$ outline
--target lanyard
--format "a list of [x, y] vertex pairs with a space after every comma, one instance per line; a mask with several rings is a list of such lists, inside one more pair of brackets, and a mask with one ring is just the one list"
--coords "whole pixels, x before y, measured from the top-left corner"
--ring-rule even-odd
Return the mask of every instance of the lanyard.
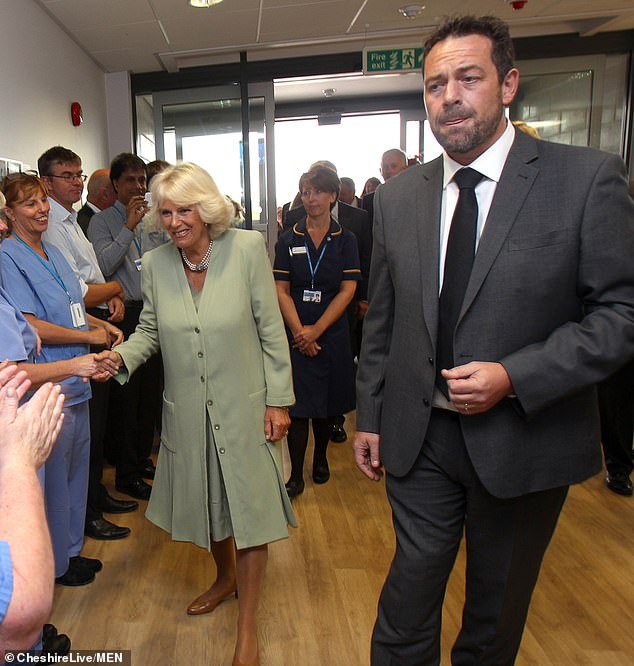
[[22, 239], [14, 232], [10, 233], [16, 240], [24, 245], [37, 259], [64, 291], [67, 295], [71, 304], [74, 302], [61, 276], [58, 271], [50, 254], [46, 249], [43, 241], [41, 246], [49, 258], [48, 262], [46, 261], [38, 254]]
[[321, 262], [328, 244], [329, 238], [326, 238], [321, 252], [317, 261], [314, 267], [313, 266], [311, 257], [307, 242], [305, 240], [304, 244], [306, 251], [311, 277], [311, 289], [315, 290], [314, 289], [314, 282], [316, 273], [319, 266]]

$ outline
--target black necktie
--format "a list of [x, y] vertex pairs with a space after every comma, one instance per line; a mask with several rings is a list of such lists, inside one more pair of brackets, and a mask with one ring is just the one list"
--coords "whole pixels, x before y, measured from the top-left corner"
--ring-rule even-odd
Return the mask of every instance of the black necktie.
[[440, 296], [439, 311], [439, 321], [437, 343], [437, 385], [448, 398], [448, 391], [446, 382], [440, 373], [441, 369], [448, 369], [454, 367], [453, 349], [454, 333], [472, 268], [475, 252], [478, 210], [475, 188], [482, 178], [482, 174], [470, 168], [463, 168], [456, 172], [453, 179], [460, 189], [459, 196], [452, 220], [446, 249], [443, 284]]

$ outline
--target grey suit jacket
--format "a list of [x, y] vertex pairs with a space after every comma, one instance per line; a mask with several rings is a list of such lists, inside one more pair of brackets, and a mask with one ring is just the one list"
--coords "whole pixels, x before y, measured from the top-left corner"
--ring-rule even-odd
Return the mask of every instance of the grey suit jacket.
[[[494, 496], [509, 497], [578, 482], [599, 471], [601, 463], [595, 384], [634, 356], [634, 206], [628, 195], [624, 166], [617, 157], [596, 151], [539, 142], [518, 132], [501, 176], [478, 249], [454, 338], [454, 357], [458, 366], [473, 360], [502, 362], [509, 375], [517, 398], [506, 398], [487, 413], [460, 418], [469, 455], [483, 484]], [[388, 472], [401, 477], [410, 470], [422, 446], [428, 424], [434, 387], [438, 312], [439, 237], [442, 181], [442, 159], [412, 168], [382, 186], [375, 194], [374, 250], [369, 285], [370, 307], [366, 318], [358, 378], [357, 429], [381, 434], [381, 458]]]

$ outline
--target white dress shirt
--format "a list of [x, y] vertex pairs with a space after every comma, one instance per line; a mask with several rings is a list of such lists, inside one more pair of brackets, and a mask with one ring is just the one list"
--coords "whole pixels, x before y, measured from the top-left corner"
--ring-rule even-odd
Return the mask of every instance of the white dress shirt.
[[53, 199], [49, 197], [50, 208], [47, 231], [42, 236], [43, 241], [56, 246], [65, 257], [79, 280], [83, 297], [85, 297], [89, 284], [101, 284], [106, 281], [100, 269], [94, 249], [77, 222], [77, 212], [67, 210]]
[[[507, 126], [503, 134], [495, 143], [468, 166], [485, 176], [476, 187], [475, 191], [478, 204], [478, 214], [476, 244], [476, 252], [479, 241], [484, 230], [491, 205], [499, 180], [515, 136], [515, 130], [511, 122], [507, 122]], [[451, 223], [459, 195], [459, 187], [453, 180], [455, 173], [464, 166], [455, 161], [444, 152], [443, 157], [443, 185], [440, 232], [439, 292], [442, 288], [446, 251]]]

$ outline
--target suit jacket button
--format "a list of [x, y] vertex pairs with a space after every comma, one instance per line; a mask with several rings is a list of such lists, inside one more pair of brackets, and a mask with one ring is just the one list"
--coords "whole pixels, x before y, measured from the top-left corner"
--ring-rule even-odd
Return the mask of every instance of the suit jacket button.
[[203, 352], [198, 352], [198, 355], [197, 353], [198, 358], [203, 358], [204, 355]]
[[429, 356], [427, 360], [428, 360], [429, 364], [433, 366], [434, 365], [434, 361], [433, 357]]
[[219, 451], [220, 454], [224, 454], [225, 453], [225, 449], [224, 448], [220, 448]]
[[423, 403], [425, 407], [429, 407], [430, 404], [428, 399], [424, 398], [426, 399], [423, 399]]
[[213, 404], [213, 400], [207, 400], [207, 406], [212, 406]]
[[200, 333], [200, 329], [197, 327], [194, 328], [195, 333], [199, 334]]

